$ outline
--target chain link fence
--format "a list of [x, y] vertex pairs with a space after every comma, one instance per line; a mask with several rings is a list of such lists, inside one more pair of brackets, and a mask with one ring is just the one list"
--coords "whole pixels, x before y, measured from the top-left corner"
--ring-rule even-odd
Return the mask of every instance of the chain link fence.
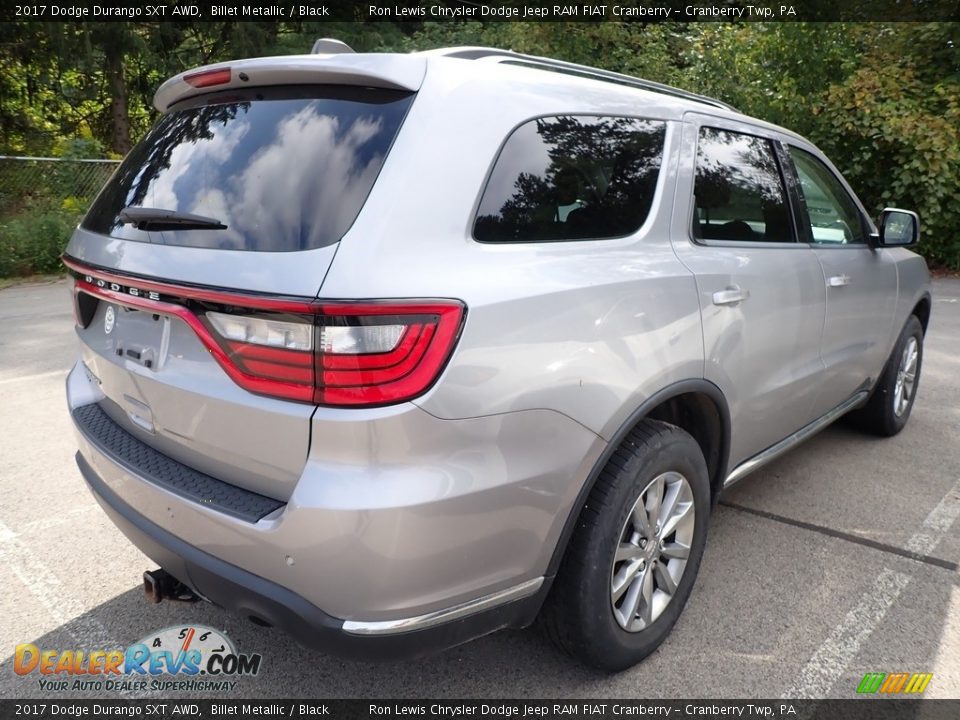
[[71, 200], [84, 211], [89, 203], [99, 191], [118, 165], [120, 161], [6, 156], [0, 155], [0, 218], [5, 218], [37, 200]]
[[59, 257], [73, 229], [99, 191], [117, 167], [120, 161], [6, 156], [0, 155], [0, 277], [52, 272], [60, 269]]

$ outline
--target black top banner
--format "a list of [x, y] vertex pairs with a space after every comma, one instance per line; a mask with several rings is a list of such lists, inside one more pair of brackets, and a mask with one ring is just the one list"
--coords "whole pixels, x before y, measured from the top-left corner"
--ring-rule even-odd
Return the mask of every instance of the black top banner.
[[227, 718], [319, 718], [371, 720], [375, 718], [424, 718], [450, 720], [646, 720], [653, 718], [695, 718], [705, 720], [737, 718], [817, 720], [896, 720], [921, 717], [925, 720], [955, 720], [960, 714], [960, 700], [889, 700], [873, 699], [851, 700], [641, 700], [635, 699], [567, 700], [377, 700], [166, 700], [158, 698], [146, 700], [0, 700], [0, 718], [108, 718], [149, 717], [155, 720], [209, 720]]
[[492, 0], [254, 0], [247, 2], [232, 0], [41, 0], [31, 3], [2, 3], [0, 21], [75, 22], [148, 21], [152, 22], [203, 21], [264, 22], [375, 22], [379, 21], [450, 22], [684, 22], [895, 21], [960, 21], [960, 0], [854, 0], [842, 3], [835, 0], [765, 0], [704, 2], [700, 0], [630, 0], [564, 3]]

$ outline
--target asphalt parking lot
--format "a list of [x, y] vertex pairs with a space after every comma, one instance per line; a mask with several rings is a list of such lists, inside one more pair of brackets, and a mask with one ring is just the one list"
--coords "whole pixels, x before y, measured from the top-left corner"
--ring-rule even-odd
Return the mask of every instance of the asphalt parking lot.
[[20, 677], [13, 672], [14, 646], [28, 641], [49, 649], [111, 649], [125, 647], [153, 631], [172, 625], [201, 623], [225, 630], [241, 651], [263, 654], [261, 674], [240, 680], [234, 697], [607, 697], [704, 698], [851, 697], [865, 672], [933, 672], [925, 697], [960, 697], [960, 355], [960, 280], [937, 280], [918, 398], [908, 428], [893, 440], [877, 440], [837, 425], [730, 489], [712, 518], [706, 555], [693, 596], [671, 636], [656, 653], [631, 671], [610, 676], [588, 671], [559, 655], [535, 631], [503, 632], [430, 658], [398, 664], [367, 664], [340, 660], [303, 648], [278, 631], [260, 628], [211, 606], [144, 602], [140, 576], [153, 565], [113, 527], [85, 489], [73, 460], [75, 446], [64, 401], [63, 380], [76, 352], [68, 287], [65, 281], [0, 289], [0, 600], [0, 698], [48, 697], [34, 676]]

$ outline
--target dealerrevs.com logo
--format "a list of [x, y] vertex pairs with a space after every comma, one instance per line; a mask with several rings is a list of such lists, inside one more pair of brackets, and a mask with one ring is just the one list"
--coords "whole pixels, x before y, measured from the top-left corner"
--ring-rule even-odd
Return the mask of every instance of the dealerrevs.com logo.
[[219, 630], [205, 626], [170, 627], [148, 635], [125, 649], [56, 650], [40, 648], [32, 643], [16, 645], [13, 669], [18, 676], [36, 675], [41, 690], [55, 692], [83, 690], [125, 692], [149, 690], [170, 691], [233, 691], [238, 676], [255, 676], [259, 672], [262, 658], [260, 654], [238, 653], [232, 640]]

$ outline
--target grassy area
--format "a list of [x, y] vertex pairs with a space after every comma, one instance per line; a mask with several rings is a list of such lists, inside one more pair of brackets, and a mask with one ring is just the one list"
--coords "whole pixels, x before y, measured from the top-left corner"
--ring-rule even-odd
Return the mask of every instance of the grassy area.
[[63, 269], [59, 257], [81, 217], [81, 211], [54, 199], [42, 199], [5, 217], [0, 217], [0, 278], [12, 278], [55, 273]]
[[63, 269], [59, 259], [74, 229], [95, 195], [115, 168], [115, 163], [76, 161], [70, 158], [44, 159], [8, 158], [0, 160], [0, 278], [55, 273]]

